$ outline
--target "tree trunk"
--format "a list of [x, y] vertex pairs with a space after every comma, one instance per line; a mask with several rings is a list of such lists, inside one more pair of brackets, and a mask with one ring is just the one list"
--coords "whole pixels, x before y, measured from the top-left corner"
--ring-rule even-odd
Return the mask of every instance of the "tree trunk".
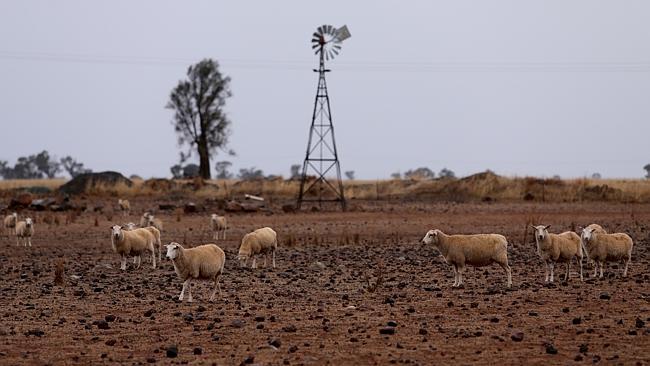
[[198, 150], [200, 161], [200, 168], [199, 170], [201, 178], [206, 179], [211, 179], [210, 158], [209, 153], [209, 149], [207, 145], [207, 139], [201, 138], [198, 146]]

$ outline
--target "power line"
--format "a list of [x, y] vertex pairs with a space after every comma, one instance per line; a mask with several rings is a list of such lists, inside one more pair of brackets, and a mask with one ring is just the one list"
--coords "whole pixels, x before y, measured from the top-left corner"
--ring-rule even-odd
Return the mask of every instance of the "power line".
[[[650, 72], [650, 61], [630, 61], [626, 62], [600, 61], [559, 62], [553, 61], [497, 61], [493, 62], [481, 61], [474, 62], [460, 61], [422, 61], [416, 62], [394, 61], [378, 61], [363, 60], [359, 61], [342, 61], [336, 63], [337, 70], [344, 71], [383, 72], [621, 72], [644, 73]], [[183, 58], [116, 56], [48, 53], [0, 52], [0, 60], [60, 63], [70, 63], [149, 66], [184, 66], [195, 63], [197, 59]], [[296, 70], [303, 71], [313, 66], [313, 62], [306, 60], [243, 59], [231, 58], [219, 58], [218, 61], [224, 66], [229, 68], [271, 70]]]

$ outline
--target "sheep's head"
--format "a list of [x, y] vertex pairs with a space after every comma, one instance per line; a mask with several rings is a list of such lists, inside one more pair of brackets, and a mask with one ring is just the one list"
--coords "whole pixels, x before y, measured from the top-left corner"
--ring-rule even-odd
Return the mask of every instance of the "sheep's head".
[[148, 225], [150, 226], [154, 226], [154, 217], [153, 215], [149, 215], [148, 218]]
[[17, 220], [17, 216], [18, 216], [16, 212], [13, 212], [12, 215], [14, 218], [14, 220]]
[[545, 225], [547, 226], [541, 225], [535, 226], [531, 225], [531, 229], [532, 227], [534, 231], [534, 236], [536, 240], [541, 241], [545, 239], [548, 235], [548, 229], [549, 229], [551, 225]]
[[31, 228], [33, 226], [33, 222], [31, 218], [26, 218], [25, 223], [25, 224], [27, 228]]
[[171, 244], [166, 245], [167, 250], [166, 257], [172, 260], [176, 259], [179, 255], [180, 251], [183, 247], [179, 244], [174, 242], [169, 243]]
[[421, 243], [426, 244], [432, 244], [435, 246], [437, 246], [439, 238], [439, 230], [435, 229], [428, 231], [421, 241]]
[[118, 225], [115, 225], [110, 228], [111, 232], [111, 237], [117, 240], [121, 238], [123, 234], [122, 231], [123, 230], [122, 226]]
[[596, 228], [592, 228], [588, 227], [584, 229], [583, 230], [581, 234], [581, 241], [584, 242], [588, 242], [592, 240], [595, 229]]
[[218, 217], [218, 215], [213, 213], [212, 215], [211, 213], [211, 218], [212, 220], [216, 220]]
[[150, 217], [151, 214], [148, 212], [144, 212], [142, 216], [142, 217], [146, 219]]
[[123, 226], [127, 231], [134, 230], [136, 228], [136, 224], [131, 222], [128, 223]]

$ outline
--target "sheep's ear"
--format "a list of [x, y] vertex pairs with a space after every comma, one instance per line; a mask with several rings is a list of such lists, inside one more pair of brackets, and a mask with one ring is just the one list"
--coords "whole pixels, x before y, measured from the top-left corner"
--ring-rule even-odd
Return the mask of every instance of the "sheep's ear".
[[533, 225], [531, 223], [530, 226], [529, 224], [530, 228], [532, 228], [534, 230], [538, 229]]
[[545, 229], [549, 230], [548, 229], [552, 226], [550, 225], [548, 225], [544, 227], [546, 228]]

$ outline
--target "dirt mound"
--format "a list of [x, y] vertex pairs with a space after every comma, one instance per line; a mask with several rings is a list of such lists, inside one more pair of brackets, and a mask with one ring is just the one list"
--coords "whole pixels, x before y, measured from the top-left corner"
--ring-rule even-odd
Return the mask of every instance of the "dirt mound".
[[176, 181], [162, 178], [153, 178], [145, 181], [144, 183], [144, 187], [149, 188], [155, 191], [169, 191], [174, 189], [178, 189], [179, 185]]
[[118, 184], [123, 184], [129, 187], [133, 185], [132, 181], [128, 179], [118, 172], [108, 171], [104, 172], [81, 174], [60, 187], [59, 188], [60, 192], [68, 194], [78, 194], [85, 193], [99, 186], [114, 186]]

